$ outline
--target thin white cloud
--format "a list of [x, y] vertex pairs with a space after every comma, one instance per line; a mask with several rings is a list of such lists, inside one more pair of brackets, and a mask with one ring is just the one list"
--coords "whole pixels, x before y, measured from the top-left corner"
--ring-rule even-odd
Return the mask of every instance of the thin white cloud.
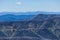
[[21, 5], [23, 3], [19, 2], [16, 2], [16, 5]]

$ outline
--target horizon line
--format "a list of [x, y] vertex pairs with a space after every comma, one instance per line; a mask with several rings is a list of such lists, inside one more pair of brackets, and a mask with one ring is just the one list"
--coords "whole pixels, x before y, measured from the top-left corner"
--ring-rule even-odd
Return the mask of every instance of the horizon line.
[[60, 11], [0, 11], [1, 12], [60, 12]]

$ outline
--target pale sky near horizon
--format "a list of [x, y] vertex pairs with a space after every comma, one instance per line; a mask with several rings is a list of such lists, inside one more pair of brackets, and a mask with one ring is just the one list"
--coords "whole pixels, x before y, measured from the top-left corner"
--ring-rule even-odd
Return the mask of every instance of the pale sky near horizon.
[[54, 12], [60, 12], [60, 0], [0, 0], [0, 12], [19, 12], [32, 11], [41, 11]]

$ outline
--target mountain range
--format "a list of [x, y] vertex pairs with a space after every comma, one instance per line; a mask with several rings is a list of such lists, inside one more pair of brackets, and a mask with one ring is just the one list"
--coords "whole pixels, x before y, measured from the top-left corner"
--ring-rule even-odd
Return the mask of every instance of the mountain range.
[[[17, 40], [18, 39], [18, 40], [60, 40], [60, 14], [37, 14], [37, 15], [20, 15], [18, 16], [18, 15], [16, 16], [16, 15], [11, 15], [11, 14], [8, 14], [8, 15], [2, 15], [2, 16], [0, 16], [0, 19], [2, 21], [2, 19], [1, 18], [3, 18], [4, 19], [3, 22], [0, 22], [0, 37], [1, 37], [1, 39], [5, 40], [4, 39], [7, 39], [7, 40]], [[11, 21], [11, 20], [16, 20], [16, 21]], [[7, 20], [7, 21], [4, 21], [4, 20]], [[24, 20], [22, 21], [22, 19]], [[19, 19], [19, 22], [18, 19]], [[5, 19], [4, 18], [5, 18]], [[17, 19], [16, 19], [17, 18]], [[27, 19], [26, 18], [27, 18]], [[8, 20], [7, 20], [8, 19]]]
[[[49, 15], [52, 15], [50, 14], [54, 15], [58, 14], [58, 16], [60, 12], [45, 12], [41, 11], [37, 11], [35, 12], [0, 12], [0, 22], [3, 21], [19, 21], [31, 19], [37, 15], [40, 14], [44, 14], [45, 15], [39, 15], [41, 16], [37, 18], [40, 18], [40, 19], [43, 18], [47, 17]], [[44, 16], [46, 15], [47, 15], [47, 16]], [[35, 19], [37, 20], [39, 19]]]
[[0, 22], [3, 21], [1, 22], [6, 21], [22, 21], [26, 19], [32, 18], [34, 15], [15, 15], [11, 14], [8, 14], [0, 16]]

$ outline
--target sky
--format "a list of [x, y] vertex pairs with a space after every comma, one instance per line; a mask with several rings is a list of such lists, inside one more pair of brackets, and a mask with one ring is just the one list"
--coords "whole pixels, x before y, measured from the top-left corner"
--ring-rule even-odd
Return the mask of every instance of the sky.
[[0, 0], [0, 12], [21, 12], [34, 11], [40, 11], [53, 12], [60, 12], [60, 0]]

